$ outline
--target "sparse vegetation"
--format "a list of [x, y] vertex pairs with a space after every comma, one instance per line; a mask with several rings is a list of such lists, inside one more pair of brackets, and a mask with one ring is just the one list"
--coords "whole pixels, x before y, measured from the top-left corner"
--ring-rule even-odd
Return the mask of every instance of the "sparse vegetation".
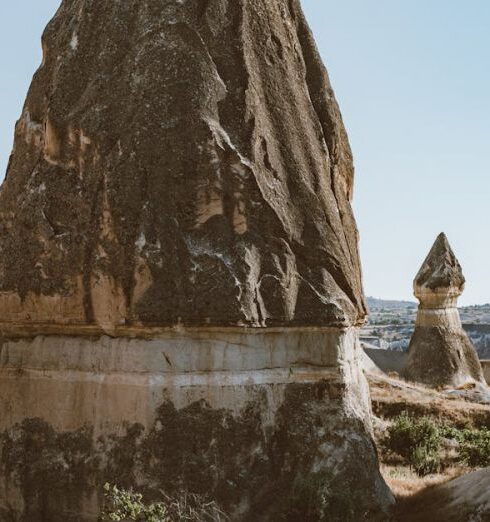
[[480, 429], [466, 428], [462, 429], [447, 425], [439, 425], [427, 417], [417, 418], [402, 412], [388, 429], [388, 434], [384, 442], [387, 449], [398, 455], [420, 476], [424, 476], [434, 473], [440, 472], [443, 467], [441, 456], [443, 439], [450, 439], [459, 443], [455, 449], [457, 460], [461, 465], [471, 467], [485, 467], [490, 466], [490, 430], [484, 428]]
[[460, 466], [451, 466], [441, 469], [440, 473], [420, 477], [414, 470], [407, 466], [381, 464], [381, 470], [384, 477], [397, 499], [406, 499], [415, 495], [425, 489], [445, 483], [458, 477], [468, 472], [468, 469]]
[[131, 491], [120, 490], [117, 486], [112, 486], [105, 484], [105, 497], [109, 505], [108, 510], [103, 512], [100, 518], [101, 521], [133, 521], [156, 522], [167, 522], [168, 519], [166, 506], [162, 503], [156, 503], [149, 505], [144, 505], [142, 495]]
[[223, 522], [229, 519], [215, 503], [200, 496], [182, 492], [178, 497], [170, 497], [162, 493], [162, 500], [155, 503], [148, 504], [144, 502], [142, 494], [121, 489], [114, 485], [106, 484], [104, 490], [106, 504], [103, 512], [99, 518], [100, 522], [191, 522]]
[[385, 440], [385, 444], [388, 449], [403, 458], [421, 477], [429, 474], [438, 472], [441, 467], [441, 463], [439, 454], [441, 443], [441, 437], [438, 428], [435, 423], [425, 416], [417, 420], [406, 413], [403, 413], [395, 419], [394, 423], [388, 428], [388, 435]]
[[410, 463], [415, 471], [420, 476], [426, 476], [440, 471], [442, 466], [439, 451], [423, 446], [417, 446], [413, 451], [410, 458]]
[[444, 426], [441, 430], [445, 437], [451, 439], [456, 440], [459, 444], [459, 459], [462, 463], [471, 467], [485, 467], [490, 466], [490, 430], [485, 428], [479, 429], [473, 429], [469, 428], [463, 429], [459, 429], [452, 427]]
[[464, 441], [461, 445], [460, 452], [460, 456], [462, 461], [469, 466], [474, 467], [485, 467], [490, 466], [490, 431], [486, 430], [481, 430], [476, 437], [471, 440]]
[[[398, 501], [407, 506], [425, 490], [442, 485], [461, 476], [470, 473], [480, 466], [490, 466], [489, 457], [490, 405], [472, 401], [453, 396], [449, 397], [443, 393], [399, 380], [392, 379], [382, 376], [368, 375], [375, 416], [374, 431], [380, 458], [382, 474]], [[427, 455], [414, 455], [416, 465], [389, 447], [390, 432], [404, 433], [403, 427], [410, 426], [424, 417], [429, 420], [439, 433], [440, 447], [437, 455], [440, 462], [440, 468], [437, 473], [432, 473], [422, 476], [414, 469], [426, 460]], [[422, 466], [421, 472], [426, 473], [426, 467]], [[414, 441], [414, 437], [408, 437], [408, 442]], [[400, 443], [400, 437], [394, 437]]]

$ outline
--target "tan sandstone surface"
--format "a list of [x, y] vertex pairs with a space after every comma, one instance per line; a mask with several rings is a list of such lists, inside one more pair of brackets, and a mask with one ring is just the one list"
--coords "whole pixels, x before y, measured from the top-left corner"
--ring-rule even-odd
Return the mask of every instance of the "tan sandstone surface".
[[409, 348], [406, 364], [403, 373], [407, 379], [433, 386], [460, 386], [466, 383], [475, 382], [486, 386], [481, 365], [473, 345], [463, 329], [457, 305], [458, 299], [464, 290], [465, 280], [461, 267], [444, 234], [440, 234], [423, 264], [414, 282], [414, 293], [420, 302], [414, 331]]

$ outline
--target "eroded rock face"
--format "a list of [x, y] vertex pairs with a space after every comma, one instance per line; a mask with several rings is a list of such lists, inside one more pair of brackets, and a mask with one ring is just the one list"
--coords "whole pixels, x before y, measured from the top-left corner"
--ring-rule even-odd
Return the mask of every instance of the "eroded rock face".
[[185, 0], [105, 2], [82, 0], [64, 2], [43, 36], [44, 60], [35, 76], [15, 135], [15, 144], [0, 198], [2, 225], [0, 233], [0, 308], [2, 321], [98, 325], [107, 330], [123, 325], [209, 325], [348, 325], [361, 323], [365, 315], [358, 255], [356, 227], [349, 202], [352, 193], [353, 175], [351, 152], [334, 94], [297, 0], [272, 2], [261, 0]]
[[440, 233], [414, 281], [414, 292], [420, 303], [415, 330], [410, 344], [405, 374], [407, 378], [433, 386], [458, 386], [471, 381], [484, 383], [482, 369], [473, 345], [462, 327], [457, 304], [457, 300], [464, 290], [465, 280], [461, 267], [444, 234]]
[[355, 225], [350, 204], [353, 182], [352, 158], [337, 104], [297, 0], [65, 0], [43, 37], [44, 61], [35, 76], [15, 135], [15, 146], [0, 197], [0, 318], [2, 329], [0, 355], [0, 516], [33, 522], [97, 520], [104, 481], [132, 486], [154, 497], [162, 487], [169, 493], [180, 488], [216, 499], [235, 521], [301, 520], [386, 521], [392, 497], [380, 475], [371, 434], [368, 388], [359, 366], [360, 349], [357, 328], [365, 316]]
[[157, 499], [161, 488], [171, 495], [182, 489], [214, 498], [234, 521], [251, 521], [387, 521], [392, 498], [378, 470], [378, 461], [370, 429], [369, 392], [359, 364], [361, 353], [355, 328], [344, 331], [259, 330], [168, 332], [152, 339], [92, 338], [56, 336], [3, 340], [0, 352], [0, 521], [12, 516], [31, 522], [95, 521], [101, 508], [104, 483], [109, 482], [143, 491], [149, 499]]

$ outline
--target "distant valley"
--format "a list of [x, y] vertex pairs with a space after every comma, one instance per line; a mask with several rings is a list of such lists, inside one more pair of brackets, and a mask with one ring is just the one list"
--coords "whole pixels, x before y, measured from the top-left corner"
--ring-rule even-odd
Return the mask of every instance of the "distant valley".
[[[368, 323], [361, 331], [361, 340], [365, 346], [398, 351], [407, 351], [413, 331], [418, 306], [416, 302], [378, 299], [373, 297], [368, 297], [367, 301], [370, 312]], [[490, 304], [463, 307], [459, 309], [464, 328], [470, 337], [481, 359], [490, 359]]]

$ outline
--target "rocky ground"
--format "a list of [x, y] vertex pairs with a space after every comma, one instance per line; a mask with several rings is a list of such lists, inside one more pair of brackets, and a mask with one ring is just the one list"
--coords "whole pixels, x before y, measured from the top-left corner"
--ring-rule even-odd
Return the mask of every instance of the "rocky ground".
[[437, 472], [421, 476], [414, 471], [413, 467], [388, 447], [387, 440], [390, 427], [403, 415], [419, 420], [425, 418], [442, 429], [467, 430], [484, 430], [490, 428], [490, 407], [480, 389], [447, 390], [437, 391], [403, 381], [395, 375], [391, 376], [368, 374], [372, 398], [372, 404], [375, 423], [375, 436], [381, 462], [382, 473], [397, 499], [397, 508], [396, 519], [401, 522], [441, 521], [460, 522], [481, 522], [490, 521], [490, 468], [483, 469], [463, 463], [458, 456], [458, 442], [443, 437], [440, 468]]

